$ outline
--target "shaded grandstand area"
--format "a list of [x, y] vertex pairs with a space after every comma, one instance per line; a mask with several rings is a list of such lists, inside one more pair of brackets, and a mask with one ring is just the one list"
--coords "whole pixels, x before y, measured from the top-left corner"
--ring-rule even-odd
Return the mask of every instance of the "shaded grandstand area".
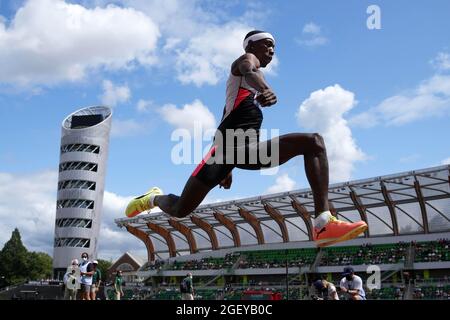
[[[128, 273], [129, 279], [134, 279], [134, 287], [128, 287], [130, 299], [180, 300], [179, 283], [188, 271], [193, 273], [196, 289], [196, 299], [230, 300], [251, 299], [272, 299], [276, 294], [283, 299], [298, 300], [309, 299], [316, 293], [310, 284], [317, 278], [324, 278], [338, 286], [342, 277], [341, 273], [344, 266], [351, 265], [366, 284], [365, 288], [368, 299], [396, 300], [411, 299], [424, 299], [445, 300], [450, 299], [450, 241], [439, 237], [446, 234], [436, 234], [436, 241], [417, 241], [417, 236], [410, 236], [396, 243], [381, 243], [377, 244], [365, 243], [358, 245], [343, 245], [324, 248], [261, 249], [259, 245], [245, 250], [231, 249], [174, 258], [156, 261], [144, 264], [139, 271]], [[369, 265], [375, 265], [380, 268], [381, 287], [373, 289], [367, 287], [367, 280], [373, 273], [366, 273]], [[343, 294], [340, 299], [347, 299]]]

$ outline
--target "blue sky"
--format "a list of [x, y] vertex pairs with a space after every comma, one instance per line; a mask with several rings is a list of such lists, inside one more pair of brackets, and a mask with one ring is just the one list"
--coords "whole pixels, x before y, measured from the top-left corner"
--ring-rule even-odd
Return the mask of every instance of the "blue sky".
[[[264, 111], [263, 129], [278, 129], [280, 134], [292, 132], [318, 132], [324, 135], [330, 160], [332, 182], [364, 178], [450, 163], [449, 135], [450, 103], [450, 3], [446, 1], [321, 1], [142, 1], [138, 0], [100, 1], [35, 0], [31, 1], [0, 1], [0, 220], [0, 246], [8, 239], [14, 227], [20, 227], [26, 246], [34, 250], [52, 251], [61, 122], [70, 113], [85, 106], [107, 104], [113, 108], [113, 131], [111, 135], [100, 251], [100, 257], [116, 257], [125, 250], [142, 252], [143, 247], [129, 235], [114, 226], [112, 219], [122, 217], [122, 210], [130, 196], [140, 193], [155, 185], [167, 192], [179, 193], [196, 164], [175, 165], [171, 159], [171, 150], [177, 144], [169, 139], [176, 128], [190, 128], [195, 119], [208, 129], [218, 124], [224, 103], [225, 82], [230, 63], [242, 53], [242, 37], [253, 28], [271, 31], [276, 39], [276, 61], [266, 76], [278, 97], [278, 104]], [[232, 190], [215, 189], [206, 200], [211, 202], [299, 188], [308, 186], [303, 170], [303, 160], [299, 158], [286, 163], [275, 175], [264, 175], [254, 172], [235, 171]], [[365, 21], [371, 16], [366, 11], [371, 4], [379, 5], [381, 16], [381, 29], [369, 30]]]

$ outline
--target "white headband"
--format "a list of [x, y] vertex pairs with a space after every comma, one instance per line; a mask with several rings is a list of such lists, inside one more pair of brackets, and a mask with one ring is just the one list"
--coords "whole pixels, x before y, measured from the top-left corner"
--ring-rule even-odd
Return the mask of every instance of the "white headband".
[[251, 36], [245, 39], [243, 43], [244, 50], [247, 48], [249, 41], [258, 41], [264, 39], [271, 39], [275, 44], [275, 40], [274, 38], [270, 33], [264, 32], [262, 33], [258, 33]]

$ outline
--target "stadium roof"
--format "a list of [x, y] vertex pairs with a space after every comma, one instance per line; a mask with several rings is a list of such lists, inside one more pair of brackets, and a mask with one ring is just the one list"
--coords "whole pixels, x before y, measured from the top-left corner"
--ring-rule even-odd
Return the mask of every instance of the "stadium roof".
[[[199, 206], [188, 218], [174, 219], [161, 212], [140, 215], [134, 218], [115, 219], [116, 225], [123, 227], [145, 243], [149, 260], [154, 260], [156, 256], [168, 255], [173, 257], [183, 253], [220, 249], [248, 245], [312, 240], [312, 228], [311, 217], [314, 213], [314, 204], [311, 189], [298, 190]], [[365, 220], [370, 228], [362, 237], [387, 236], [413, 234], [423, 234], [450, 231], [450, 164], [432, 168], [330, 185], [329, 190], [329, 199], [332, 213], [340, 219], [347, 221]]]

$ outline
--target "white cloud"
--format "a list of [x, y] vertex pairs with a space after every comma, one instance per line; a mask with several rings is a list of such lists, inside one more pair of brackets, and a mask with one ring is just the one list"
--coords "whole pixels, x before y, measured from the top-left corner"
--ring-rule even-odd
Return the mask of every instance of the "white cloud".
[[301, 40], [300, 39], [299, 43], [308, 47], [314, 47], [323, 45], [327, 43], [328, 42], [327, 38], [320, 36], [319, 37], [315, 37], [311, 39]]
[[[52, 256], [56, 211], [56, 200], [58, 171], [44, 171], [25, 175], [20, 175], [1, 172], [0, 177], [0, 221], [0, 249], [8, 241], [14, 228], [18, 228], [21, 234], [23, 243], [28, 250], [45, 252]], [[114, 222], [115, 219], [124, 217], [124, 209], [132, 196], [125, 197], [105, 191], [103, 205], [101, 229], [99, 239], [99, 258], [115, 259], [127, 251], [133, 251], [142, 256], [146, 256], [145, 246], [140, 241], [123, 229], [119, 229]]]
[[312, 22], [305, 24], [302, 30], [302, 36], [300, 39], [296, 39], [297, 43], [309, 47], [314, 47], [324, 45], [328, 42], [328, 40], [322, 33], [321, 27], [318, 25]]
[[0, 243], [1, 247], [9, 239], [14, 228], [18, 227], [24, 243], [28, 250], [33, 251], [44, 251], [51, 255], [53, 254], [53, 242], [56, 207], [57, 171], [45, 171], [43, 172], [21, 175], [6, 173], [0, 173]]
[[117, 119], [113, 119], [111, 130], [111, 136], [114, 137], [126, 137], [135, 136], [141, 134], [146, 131], [146, 126], [143, 125], [145, 124], [140, 123], [133, 119], [121, 120]]
[[443, 160], [442, 160], [441, 164], [444, 165], [449, 164], [450, 166], [450, 157], [448, 158], [447, 158]]
[[125, 218], [124, 212], [126, 207], [132, 196], [125, 197], [111, 192], [105, 191], [104, 196], [102, 216], [102, 222], [100, 231], [98, 252], [100, 257], [104, 259], [116, 259], [123, 253], [129, 251], [136, 253], [140, 256], [146, 256], [145, 245], [138, 239], [132, 235], [124, 228], [120, 229], [114, 222], [115, 219], [121, 218]]
[[[175, 53], [175, 63], [177, 79], [185, 84], [193, 84], [200, 86], [207, 84], [215, 85], [228, 74], [231, 63], [244, 52], [242, 46], [242, 41], [246, 33], [254, 29], [250, 25], [254, 22], [260, 25], [268, 13], [268, 8], [252, 2], [246, 3], [246, 10], [241, 16], [231, 13], [233, 22], [225, 22], [230, 20], [230, 11], [238, 4], [229, 2], [217, 3], [210, 3], [193, 0], [169, 0], [165, 1], [153, 0], [128, 0], [124, 3], [144, 12], [154, 21], [158, 23], [161, 31], [165, 38], [165, 42], [162, 48], [163, 53], [171, 58], [171, 52]], [[276, 74], [276, 67], [279, 59], [275, 58], [266, 70], [266, 73], [272, 75]]]
[[319, 35], [321, 32], [321, 27], [311, 22], [312, 23], [307, 23], [303, 28], [302, 33], [305, 34]]
[[251, 29], [250, 27], [239, 23], [229, 23], [222, 26], [211, 26], [190, 40], [186, 48], [178, 51], [177, 56], [176, 69], [178, 74], [177, 78], [184, 84], [192, 83], [198, 86], [205, 84], [215, 85], [228, 73], [232, 62], [238, 57], [244, 53], [242, 46], [242, 40]]
[[196, 99], [190, 104], [185, 104], [182, 108], [178, 108], [174, 105], [170, 104], [164, 106], [159, 109], [159, 112], [165, 121], [172, 125], [177, 129], [187, 129], [194, 136], [196, 132], [193, 130], [197, 128], [204, 132], [216, 128], [216, 121], [214, 116], [208, 108], [200, 100]]
[[172, 38], [167, 38], [164, 46], [163, 47], [163, 51], [168, 51], [172, 50], [178, 46], [179, 46], [182, 41], [180, 38], [174, 38], [170, 37]]
[[437, 95], [435, 96], [442, 95], [449, 97], [450, 95], [450, 76], [436, 75], [431, 78], [427, 80], [420, 84], [416, 91], [418, 95]]
[[296, 187], [296, 182], [289, 177], [287, 173], [284, 173], [276, 178], [275, 184], [268, 188], [265, 193], [267, 194], [283, 192], [294, 190]]
[[140, 99], [137, 104], [136, 107], [137, 111], [141, 113], [147, 113], [150, 109], [150, 108], [153, 104], [153, 102], [149, 100], [146, 100]]
[[433, 66], [433, 67], [439, 71], [446, 71], [450, 70], [450, 54], [446, 52], [439, 52], [436, 57], [432, 60], [430, 62]]
[[374, 126], [378, 125], [379, 121], [377, 116], [374, 111], [370, 111], [368, 112], [364, 112], [356, 115], [352, 117], [348, 120], [349, 125], [353, 127], [368, 128], [374, 127]]
[[51, 84], [63, 81], [75, 81], [83, 79], [88, 71], [101, 68], [110, 69], [118, 69], [129, 68], [138, 63], [147, 65], [155, 63], [154, 51], [160, 34], [157, 25], [146, 15], [132, 8], [122, 8], [110, 5], [103, 8], [99, 7], [88, 9], [80, 5], [67, 3], [61, 0], [35, 0], [27, 2], [17, 11], [10, 24], [0, 21], [0, 82], [6, 83], [33, 84]]
[[[154, 65], [160, 60], [159, 67], [174, 67], [177, 79], [185, 84], [193, 84], [200, 86], [206, 84], [215, 85], [228, 73], [231, 62], [244, 52], [241, 45], [244, 34], [253, 29], [249, 25], [255, 20], [259, 25], [269, 12], [264, 8], [250, 3], [246, 5], [246, 11], [240, 16], [231, 13], [238, 3], [209, 4], [193, 0], [129, 0], [115, 1], [121, 6], [115, 6], [104, 0], [82, 1], [82, 5], [67, 3], [63, 0], [36, 0], [26, 2], [18, 11], [10, 24], [0, 20], [0, 61], [7, 61], [0, 68], [0, 82], [27, 85], [55, 84], [64, 81], [78, 81], [84, 79], [89, 72], [95, 70], [104, 70], [131, 69], [139, 65]], [[277, 60], [276, 56], [267, 69], [267, 74], [276, 74]], [[157, 48], [159, 38], [163, 38], [161, 42]], [[234, 22], [228, 22], [231, 15]]]
[[203, 10], [201, 4], [196, 0], [167, 0], [163, 1], [159, 0], [123, 0], [124, 5], [132, 7], [143, 12], [159, 25], [161, 32], [169, 38], [176, 38], [187, 39], [198, 33], [202, 32], [207, 24], [214, 23], [214, 14]]
[[308, 99], [304, 100], [300, 106], [297, 115], [298, 122], [304, 128], [313, 132], [317, 132], [323, 136], [325, 141], [329, 161], [330, 175], [330, 180], [335, 182], [349, 180], [356, 161], [364, 160], [366, 156], [357, 145], [352, 136], [352, 133], [344, 116], [349, 111], [357, 104], [353, 93], [344, 89], [337, 84], [336, 85], [312, 92]]
[[436, 75], [424, 81], [414, 89], [385, 99], [379, 105], [353, 117], [350, 121], [351, 126], [368, 127], [372, 127], [382, 123], [388, 125], [402, 125], [426, 118], [447, 115], [450, 111], [450, 76], [446, 75]]
[[112, 107], [116, 106], [118, 104], [126, 102], [129, 100], [131, 95], [129, 87], [126, 85], [120, 86], [116, 86], [109, 80], [104, 80], [102, 85], [103, 87], [103, 93], [101, 98], [102, 104]]

